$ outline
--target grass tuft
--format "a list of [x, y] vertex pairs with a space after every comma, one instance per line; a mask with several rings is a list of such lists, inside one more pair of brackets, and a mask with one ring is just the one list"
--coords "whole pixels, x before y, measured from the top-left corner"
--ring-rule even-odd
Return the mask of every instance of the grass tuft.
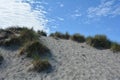
[[73, 34], [71, 37], [72, 40], [78, 42], [85, 42], [85, 37], [84, 36], [79, 34], [80, 33], [75, 33], [77, 34]]
[[43, 31], [38, 30], [37, 32], [40, 38], [40, 36], [47, 36], [47, 33], [42, 30]]
[[49, 60], [43, 60], [37, 59], [39, 60], [34, 60], [32, 63], [34, 67], [34, 70], [38, 72], [40, 72], [48, 69], [52, 66], [51, 65], [48, 61]]
[[64, 39], [68, 40], [70, 38], [70, 34], [67, 32], [64, 34], [60, 32], [54, 32], [56, 33], [51, 33], [50, 36], [51, 37], [57, 38]]
[[114, 52], [120, 52], [120, 44], [119, 44], [115, 42], [113, 42], [111, 46], [111, 50]]
[[25, 53], [26, 52], [27, 53], [27, 57], [32, 57], [32, 58], [36, 55], [37, 55], [41, 56], [50, 51], [46, 46], [41, 43], [39, 42], [41, 41], [31, 41], [33, 42], [29, 42], [24, 45], [24, 47], [22, 47], [19, 54], [20, 54], [20, 55]]
[[90, 37], [86, 38], [86, 43], [96, 48], [109, 49], [111, 46], [111, 41], [104, 35], [95, 35], [94, 37]]
[[27, 29], [27, 28], [23, 30], [20, 32], [20, 37], [19, 37], [22, 43], [25, 43], [29, 41], [39, 40], [39, 37], [37, 33], [32, 29]]

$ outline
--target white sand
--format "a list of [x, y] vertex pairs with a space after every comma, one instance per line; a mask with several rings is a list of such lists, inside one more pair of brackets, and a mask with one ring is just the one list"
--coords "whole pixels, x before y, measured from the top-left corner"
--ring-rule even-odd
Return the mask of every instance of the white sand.
[[62, 39], [56, 40], [50, 37], [42, 37], [42, 42], [43, 40], [44, 44], [48, 46], [48, 47], [51, 51], [51, 57], [48, 58], [48, 59], [52, 65], [52, 71], [48, 73], [49, 72], [43, 72], [39, 73], [35, 72], [28, 72], [27, 69], [30, 64], [31, 60], [24, 57], [25, 56], [19, 57], [16, 55], [18, 52], [17, 50], [7, 49], [1, 47], [0, 50], [3, 55], [5, 59], [2, 65], [0, 65], [0, 80], [120, 80], [120, 53], [112, 53], [112, 51], [108, 50], [100, 50], [93, 48], [89, 46], [84, 43], [77, 43], [70, 40], [60, 40]]

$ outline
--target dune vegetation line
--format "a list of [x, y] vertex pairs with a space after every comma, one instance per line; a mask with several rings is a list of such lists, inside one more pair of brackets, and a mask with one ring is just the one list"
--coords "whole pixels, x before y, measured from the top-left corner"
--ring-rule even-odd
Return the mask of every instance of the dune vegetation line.
[[[40, 72], [50, 68], [51, 66], [51, 65], [48, 60], [41, 59], [42, 56], [48, 53], [50, 53], [50, 49], [46, 46], [44, 45], [40, 39], [41, 36], [45, 36], [47, 37], [47, 33], [43, 31], [38, 30], [36, 33], [33, 29], [29, 29], [25, 27], [10, 27], [5, 29], [0, 29], [0, 46], [4, 46], [6, 47], [14, 45], [19, 46], [19, 52], [18, 54], [19, 56], [26, 55], [26, 57], [31, 58], [34, 60], [30, 63], [32, 63], [34, 67], [33, 68], [34, 71]], [[70, 35], [67, 31], [65, 34], [58, 32], [54, 32], [56, 33], [51, 33], [48, 37], [52, 37], [56, 39], [59, 39], [72, 40], [78, 43], [85, 43], [97, 49], [109, 49], [116, 53], [119, 52], [120, 52], [120, 44], [117, 43], [109, 40], [105, 35], [98, 35], [98, 34], [93, 37], [89, 36], [87, 37], [83, 37], [85, 36], [78, 33], [74, 33], [76, 34]], [[1, 52], [0, 54], [0, 64], [2, 64], [3, 59], [4, 61], [4, 55], [3, 57]]]

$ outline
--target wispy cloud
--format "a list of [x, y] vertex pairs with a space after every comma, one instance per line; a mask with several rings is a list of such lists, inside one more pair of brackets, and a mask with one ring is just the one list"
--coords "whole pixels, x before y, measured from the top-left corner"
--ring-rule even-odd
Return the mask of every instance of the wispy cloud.
[[73, 18], [77, 18], [82, 16], [82, 15], [79, 9], [76, 9], [71, 16]]
[[109, 16], [113, 16], [111, 17], [120, 15], [120, 1], [117, 2], [117, 0], [102, 0], [100, 5], [96, 6], [97, 7], [92, 7], [88, 8], [87, 13], [88, 11], [88, 15], [86, 15], [90, 18], [102, 17]]
[[80, 13], [75, 13], [77, 14], [73, 14], [72, 17], [79, 17], [83, 15]]
[[[33, 10], [32, 7], [29, 3], [21, 2], [24, 0], [0, 0], [0, 28], [5, 28], [9, 26], [14, 26], [18, 25], [19, 26], [26, 26], [30, 28], [32, 27], [36, 30], [40, 29], [41, 31], [41, 29], [44, 30], [49, 31], [48, 27], [47, 29], [46, 26], [46, 25], [48, 21], [45, 17], [45, 14], [46, 12], [40, 8], [38, 9]], [[33, 2], [34, 1], [30, 2], [33, 3]], [[30, 0], [26, 0], [28, 1]]]
[[60, 17], [58, 17], [56, 18], [60, 21], [64, 21], [64, 18]]
[[60, 7], [64, 7], [64, 4], [60, 4]]
[[57, 2], [57, 5], [62, 8], [63, 6], [64, 8], [64, 4], [61, 2]]

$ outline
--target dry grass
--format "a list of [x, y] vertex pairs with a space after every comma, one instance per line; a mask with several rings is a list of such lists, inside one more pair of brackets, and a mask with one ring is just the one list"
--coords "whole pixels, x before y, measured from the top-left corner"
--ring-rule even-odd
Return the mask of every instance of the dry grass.
[[31, 41], [33, 42], [29, 42], [24, 45], [20, 50], [20, 53], [19, 54], [21, 55], [25, 53], [26, 52], [27, 53], [27, 57], [35, 57], [33, 56], [37, 55], [41, 56], [50, 51], [46, 46], [41, 43], [39, 42], [41, 41]]
[[32, 63], [34, 67], [34, 70], [38, 72], [40, 72], [48, 69], [52, 66], [51, 65], [48, 61], [49, 60], [43, 60], [37, 59], [39, 60], [34, 60]]

